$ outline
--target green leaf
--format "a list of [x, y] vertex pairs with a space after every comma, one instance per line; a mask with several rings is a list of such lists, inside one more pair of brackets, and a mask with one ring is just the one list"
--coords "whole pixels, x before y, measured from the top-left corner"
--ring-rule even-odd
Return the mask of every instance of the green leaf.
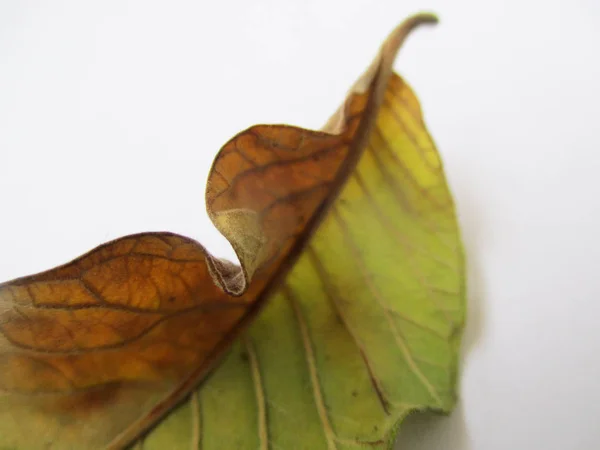
[[367, 447], [390, 449], [400, 422], [411, 411], [433, 410], [448, 413], [455, 403], [458, 353], [465, 312], [465, 284], [463, 251], [454, 207], [436, 148], [426, 129], [417, 98], [402, 78], [392, 73], [359, 160], [299, 258], [252, 325], [208, 379], [186, 401], [136, 445], [145, 450], [171, 448], [212, 450], [231, 449], [340, 450]]

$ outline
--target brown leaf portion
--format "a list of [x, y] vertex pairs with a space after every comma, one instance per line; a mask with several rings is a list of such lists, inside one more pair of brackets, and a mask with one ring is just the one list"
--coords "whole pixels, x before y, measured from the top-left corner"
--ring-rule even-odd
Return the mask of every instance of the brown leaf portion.
[[[408, 19], [391, 32], [370, 67], [355, 83], [344, 102], [320, 132], [282, 125], [258, 125], [238, 134], [223, 147], [217, 156], [210, 171], [206, 195], [207, 210], [214, 224], [230, 242], [239, 258], [248, 282], [258, 270], [266, 279], [276, 275], [282, 261], [293, 260], [321, 219], [363, 151], [378, 110], [381, 105], [397, 52], [410, 32], [419, 25], [438, 22], [434, 15], [420, 14]], [[245, 290], [243, 282], [230, 289], [224, 287], [227, 292], [235, 295]], [[253, 283], [262, 287], [262, 283], [257, 280]]]
[[[0, 326], [0, 388], [11, 391], [28, 392], [50, 392], [73, 389], [81, 389], [118, 381], [155, 381], [180, 377], [199, 364], [241, 317], [247, 306], [242, 299], [228, 297], [214, 284], [206, 262], [207, 255], [200, 245], [188, 239], [169, 234], [146, 234], [124, 238], [104, 245], [67, 265], [45, 273], [20, 279], [0, 286], [1, 321]], [[23, 373], [32, 373], [24, 378]]]
[[263, 125], [255, 126], [239, 134], [225, 145], [215, 160], [209, 176], [206, 198], [208, 211], [214, 223], [232, 244], [249, 279], [260, 269], [263, 275], [269, 274], [288, 253], [298, 238], [305, 232], [307, 224], [322, 203], [331, 193], [337, 181], [340, 169], [348, 157], [359, 129], [368, 98], [366, 94], [351, 95], [346, 105], [347, 121], [343, 134], [335, 135], [283, 125]]
[[[362, 153], [385, 90], [396, 51], [410, 30], [418, 24], [433, 21], [429, 15], [412, 18], [392, 33], [368, 72], [357, 82], [344, 103], [322, 132], [281, 125], [254, 126], [231, 139], [217, 155], [210, 174], [206, 196], [208, 213], [219, 230], [229, 239], [239, 258], [241, 267], [214, 257], [194, 240], [167, 233], [149, 233], [125, 237], [101, 246], [70, 263], [43, 273], [0, 284], [0, 392], [8, 400], [0, 405], [0, 441], [1, 445], [58, 448], [121, 448], [147, 429], [195, 387], [268, 299], [297, 258]], [[21, 414], [45, 432], [35, 438], [20, 430], [18, 421], [10, 427], [15, 437], [8, 437], [1, 423], [4, 416], [13, 420]]]

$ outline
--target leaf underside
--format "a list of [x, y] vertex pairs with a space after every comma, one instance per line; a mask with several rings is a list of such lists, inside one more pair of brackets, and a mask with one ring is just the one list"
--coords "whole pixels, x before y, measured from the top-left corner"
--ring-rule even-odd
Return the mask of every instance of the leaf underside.
[[166, 233], [147, 233], [113, 241], [60, 268], [0, 285], [0, 448], [121, 448], [130, 443], [135, 449], [322, 449], [391, 448], [399, 422], [411, 411], [431, 409], [447, 413], [454, 406], [458, 353], [465, 312], [464, 259], [454, 207], [436, 148], [426, 129], [418, 101], [405, 80], [390, 71], [394, 56], [407, 32], [433, 17], [423, 15], [412, 18], [392, 34], [366, 75], [357, 82], [346, 102], [321, 133], [288, 126], [256, 126], [237, 135], [218, 153], [209, 178], [207, 201], [210, 218], [232, 244], [243, 267], [212, 257], [196, 241]]

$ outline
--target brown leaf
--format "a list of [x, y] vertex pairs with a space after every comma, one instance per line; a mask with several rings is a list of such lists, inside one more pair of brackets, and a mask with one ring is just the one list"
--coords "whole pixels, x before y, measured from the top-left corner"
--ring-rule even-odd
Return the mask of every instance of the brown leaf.
[[17, 425], [13, 434], [3, 437], [2, 445], [59, 448], [122, 448], [155, 423], [200, 382], [253, 318], [296, 260], [363, 151], [390, 76], [393, 58], [406, 36], [416, 25], [435, 21], [431, 15], [418, 15], [405, 22], [391, 34], [367, 73], [356, 83], [342, 106], [321, 132], [283, 125], [258, 125], [238, 134], [221, 149], [210, 172], [206, 196], [208, 213], [216, 226], [231, 243], [241, 263], [241, 267], [209, 255], [201, 245], [188, 238], [166, 233], [148, 233], [125, 237], [103, 245], [67, 265], [0, 285], [0, 385], [4, 398], [0, 407], [0, 418], [9, 415], [14, 421], [27, 420], [29, 429], [42, 430], [34, 436], [21, 434]]

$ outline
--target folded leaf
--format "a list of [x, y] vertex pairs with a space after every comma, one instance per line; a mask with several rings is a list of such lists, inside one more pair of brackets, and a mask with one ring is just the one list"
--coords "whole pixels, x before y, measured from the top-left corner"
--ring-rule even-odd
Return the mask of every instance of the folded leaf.
[[321, 132], [280, 125], [257, 125], [237, 135], [220, 150], [210, 172], [206, 196], [208, 213], [216, 226], [230, 240], [242, 267], [212, 256], [194, 240], [167, 233], [149, 233], [126, 237], [102, 246], [63, 267], [0, 285], [0, 448], [124, 448], [172, 412], [135, 446], [146, 448], [259, 449], [344, 449], [365, 445], [388, 449], [398, 422], [411, 410], [430, 408], [448, 412], [454, 403], [457, 352], [464, 313], [464, 263], [453, 203], [445, 181], [439, 157], [423, 123], [420, 107], [410, 88], [391, 69], [396, 52], [411, 28], [435, 20], [431, 15], [417, 15], [392, 32], [370, 69], [353, 87], [346, 101]]

